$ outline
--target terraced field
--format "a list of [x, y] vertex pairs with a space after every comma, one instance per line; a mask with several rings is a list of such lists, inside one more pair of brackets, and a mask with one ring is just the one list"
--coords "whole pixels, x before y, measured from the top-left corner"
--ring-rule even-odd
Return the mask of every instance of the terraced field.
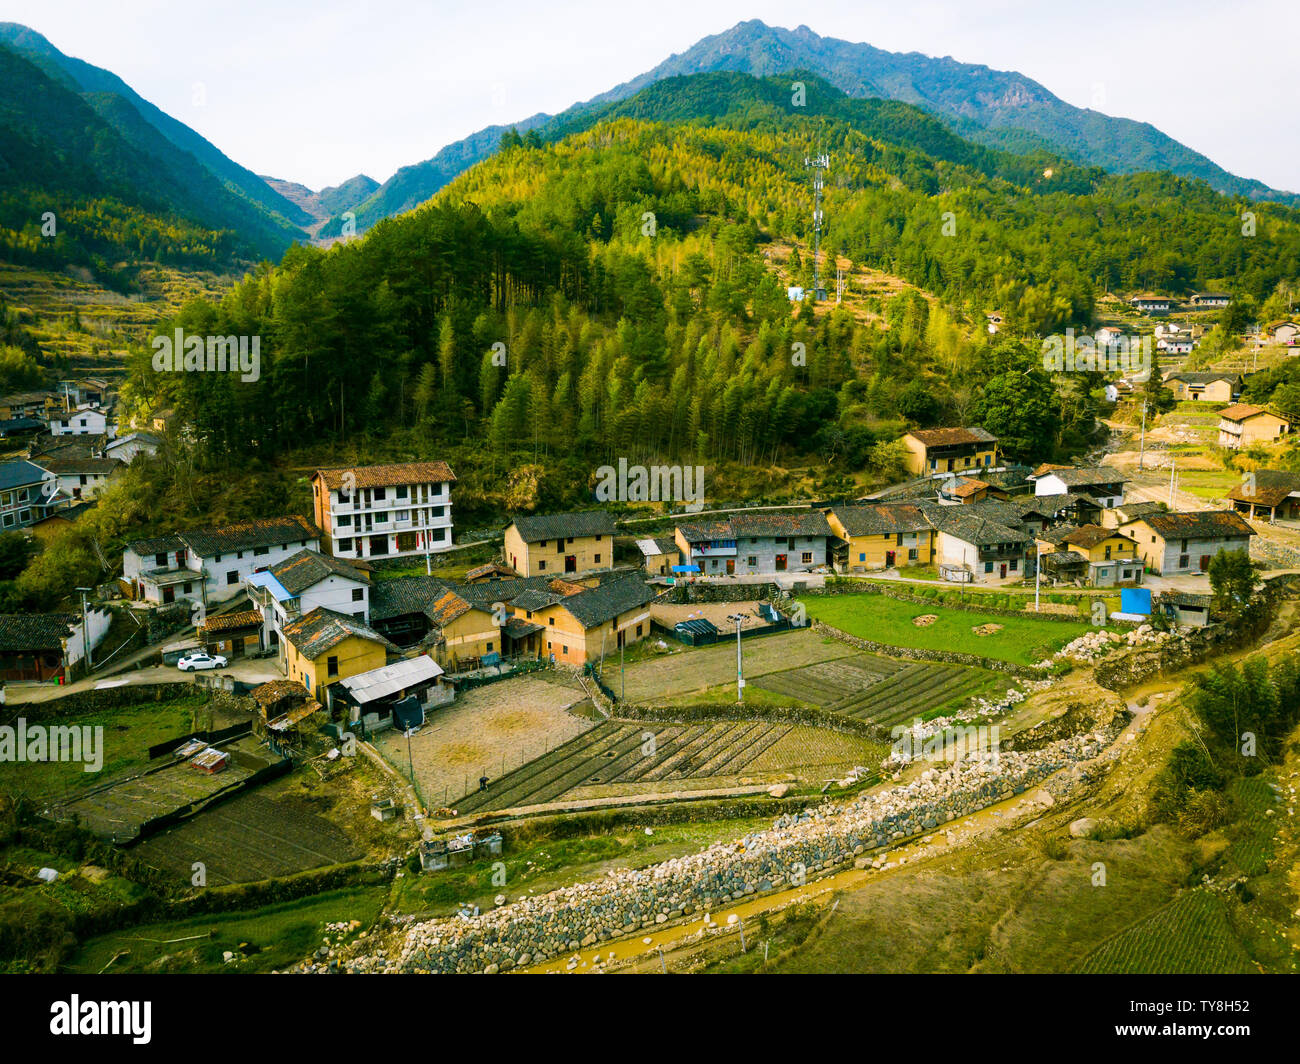
[[1148, 917], [1103, 944], [1080, 963], [1076, 971], [1085, 974], [1213, 974], [1246, 973], [1255, 971], [1229, 922], [1223, 901], [1209, 892], [1197, 889], [1186, 892]]
[[990, 691], [1006, 689], [1007, 681], [990, 671], [962, 666], [899, 661], [868, 654], [862, 654], [764, 676], [760, 682], [762, 688], [887, 728]]
[[573, 792], [596, 785], [632, 785], [629, 789], [652, 793], [676, 790], [673, 781], [693, 781], [693, 786], [679, 789], [697, 789], [701, 780], [717, 780], [738, 775], [797, 729], [794, 725], [754, 720], [691, 724], [605, 722], [490, 784], [489, 790], [472, 793], [455, 803], [458, 814], [542, 804], [574, 796]]

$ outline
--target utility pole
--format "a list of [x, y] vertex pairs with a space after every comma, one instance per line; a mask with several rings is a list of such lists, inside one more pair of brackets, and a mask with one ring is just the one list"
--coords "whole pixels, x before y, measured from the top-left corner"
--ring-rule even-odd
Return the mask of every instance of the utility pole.
[[93, 667], [91, 640], [88, 625], [88, 616], [86, 602], [86, 594], [91, 588], [78, 587], [77, 589], [81, 594], [82, 617], [83, 623], [82, 631], [83, 643], [85, 654], [87, 675]]
[[1145, 433], [1145, 422], [1148, 404], [1148, 401], [1144, 398], [1142, 408], [1142, 421], [1140, 450], [1138, 466], [1139, 470], [1143, 470]]
[[1039, 612], [1040, 608], [1039, 597], [1040, 593], [1041, 573], [1041, 542], [1036, 543], [1036, 551], [1035, 598], [1035, 613]]
[[1176, 458], [1171, 458], [1171, 474], [1169, 492], [1168, 506], [1172, 512], [1175, 508], [1175, 494], [1176, 472]]
[[736, 626], [737, 672], [737, 682], [738, 702], [743, 704], [743, 690], [744, 686], [741, 635], [741, 626], [745, 617], [740, 614], [728, 616], [727, 620], [735, 622]]

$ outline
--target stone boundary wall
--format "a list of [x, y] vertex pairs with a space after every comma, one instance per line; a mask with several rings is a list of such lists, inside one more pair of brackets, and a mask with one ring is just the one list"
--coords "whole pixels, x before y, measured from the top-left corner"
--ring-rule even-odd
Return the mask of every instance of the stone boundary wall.
[[193, 683], [188, 681], [171, 681], [160, 683], [129, 685], [73, 692], [54, 698], [38, 702], [8, 704], [0, 716], [0, 722], [11, 723], [20, 717], [32, 721], [78, 714], [87, 714], [148, 701], [163, 702], [203, 691]]
[[871, 723], [820, 709], [798, 706], [768, 706], [756, 707], [741, 703], [719, 703], [684, 706], [666, 706], [622, 703], [613, 710], [613, 720], [633, 723], [646, 722], [692, 723], [700, 721], [742, 720], [807, 725], [838, 732], [861, 736], [886, 743], [890, 742], [887, 732]]
[[898, 658], [975, 666], [1007, 673], [1022, 678], [1043, 679], [1050, 671], [956, 651], [944, 651], [904, 647], [863, 639], [814, 619], [811, 624], [814, 631], [821, 631], [832, 638], [863, 651]]
[[619, 869], [600, 880], [517, 901], [468, 920], [440, 920], [409, 926], [397, 957], [363, 956], [348, 962], [346, 969], [356, 972], [389, 971], [490, 974], [526, 966], [733, 902], [743, 897], [777, 890], [851, 864], [860, 855], [924, 832], [1025, 791], [1063, 768], [1097, 757], [1116, 734], [1112, 731], [1073, 737], [1032, 752], [1003, 754], [996, 763], [978, 761], [926, 772], [913, 782], [842, 805], [828, 803], [777, 820], [773, 827], [732, 843], [718, 843], [699, 853], [669, 860], [643, 870]]
[[773, 598], [774, 584], [768, 582], [745, 584], [691, 583], [678, 583], [669, 588], [663, 597], [666, 602], [676, 605], [702, 603], [719, 603], [758, 600], [769, 600]]

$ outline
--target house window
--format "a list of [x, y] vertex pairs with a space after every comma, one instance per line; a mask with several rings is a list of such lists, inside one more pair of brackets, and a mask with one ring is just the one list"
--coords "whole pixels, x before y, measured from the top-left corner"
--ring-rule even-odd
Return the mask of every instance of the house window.
[[227, 571], [227, 577], [226, 581], [227, 585], [234, 585], [238, 583], [239, 575], [237, 570]]
[[1183, 554], [1179, 556], [1178, 568], [1187, 568], [1189, 565], [1189, 555]]
[[364, 601], [364, 589], [360, 588], [356, 588], [352, 590], [352, 601], [357, 602]]
[[569, 651], [569, 649], [567, 645], [566, 645], [562, 647], [562, 653], [566, 654], [567, 655]]
[[642, 635], [642, 625], [638, 624], [636, 627], [636, 636], [639, 637]]
[[801, 563], [805, 565], [813, 564], [813, 552], [801, 552]]
[[1018, 571], [1018, 559], [1012, 559], [1009, 564], [1009, 569], [1013, 572]]
[[990, 561], [985, 563], [984, 570], [986, 574], [991, 574], [993, 571], [993, 563]]
[[270, 549], [266, 547], [262, 547], [260, 548], [255, 548], [253, 553], [255, 557], [268, 555]]
[[327, 673], [329, 677], [337, 677], [339, 670], [339, 662], [337, 656], [330, 656], [327, 660]]
[[547, 544], [547, 540], [542, 540], [539, 544], [539, 548], [545, 548]]
[[539, 560], [538, 565], [539, 571], [545, 570], [547, 564], [545, 560]]
[[222, 559], [222, 555], [220, 554], [216, 554], [214, 558], [214, 561], [219, 563]]
[[337, 519], [337, 523], [340, 527], [349, 526], [351, 525], [351, 515], [340, 515]]
[[492, 653], [494, 646], [493, 641], [486, 641], [486, 653]]
[[600, 542], [602, 536], [598, 534], [594, 537], [596, 542]]
[[183, 583], [183, 593], [188, 594], [192, 594], [192, 582], [188, 581]]
[[167, 555], [164, 553], [155, 554], [155, 563], [157, 567], [164, 568], [167, 564]]
[[594, 564], [601, 564], [601, 554], [594, 554]]
[[865, 562], [866, 556], [865, 552], [859, 552], [859, 562]]
[[747, 561], [747, 565], [752, 568], [757, 567], [758, 560], [756, 556], [748, 556]]
[[349, 538], [337, 540], [337, 546], [340, 551], [351, 551], [353, 548], [353, 541]]
[[551, 616], [548, 620], [548, 624], [552, 626], [553, 626], [555, 622], [555, 618]]
[[533, 615], [532, 611], [526, 611], [526, 619], [527, 619], [531, 620]]
[[395, 490], [395, 498], [401, 500], [408, 498], [408, 486], [398, 486]]
[[909, 561], [914, 561], [918, 560], [918, 550], [914, 548], [908, 550], [908, 557]]

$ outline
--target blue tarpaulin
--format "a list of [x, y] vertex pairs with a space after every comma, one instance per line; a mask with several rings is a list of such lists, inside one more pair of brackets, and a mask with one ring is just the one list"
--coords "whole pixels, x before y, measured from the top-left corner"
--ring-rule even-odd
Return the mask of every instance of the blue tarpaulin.
[[700, 567], [696, 565], [673, 565], [670, 570], [675, 573], [696, 573], [701, 572]]
[[1151, 615], [1151, 590], [1144, 588], [1126, 588], [1121, 590], [1121, 612], [1130, 614]]

